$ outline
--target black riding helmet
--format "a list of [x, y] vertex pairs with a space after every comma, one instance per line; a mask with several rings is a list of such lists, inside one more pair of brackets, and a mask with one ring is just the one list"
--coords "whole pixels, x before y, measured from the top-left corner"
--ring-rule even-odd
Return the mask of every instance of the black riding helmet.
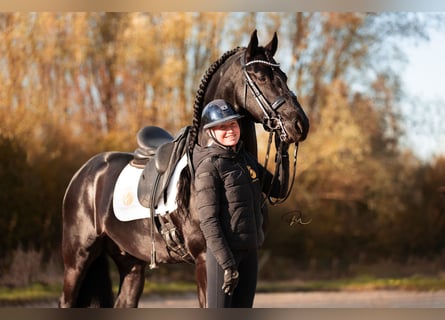
[[237, 120], [244, 117], [235, 112], [231, 104], [222, 99], [217, 99], [210, 102], [204, 107], [201, 118], [201, 123], [203, 130], [205, 130], [221, 124], [233, 120]]

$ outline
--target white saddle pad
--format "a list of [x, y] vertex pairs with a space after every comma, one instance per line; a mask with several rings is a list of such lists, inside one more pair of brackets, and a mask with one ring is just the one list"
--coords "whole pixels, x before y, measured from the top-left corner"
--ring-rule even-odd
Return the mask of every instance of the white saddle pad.
[[[116, 217], [121, 221], [128, 221], [152, 217], [151, 216], [150, 209], [141, 205], [138, 199], [137, 191], [139, 180], [143, 170], [132, 166], [129, 163], [122, 171], [119, 176], [116, 183], [113, 196], [113, 207]], [[187, 155], [184, 155], [178, 163], [172, 175], [167, 191], [167, 199], [165, 203], [162, 199], [155, 208], [155, 214], [163, 215], [177, 209], [176, 197], [178, 192], [177, 187], [181, 171], [187, 164]]]

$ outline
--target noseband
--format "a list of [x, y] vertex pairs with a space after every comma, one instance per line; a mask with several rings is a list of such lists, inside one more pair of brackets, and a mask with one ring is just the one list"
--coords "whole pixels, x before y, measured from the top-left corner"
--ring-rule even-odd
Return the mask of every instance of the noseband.
[[280, 130], [280, 137], [281, 141], [285, 141], [288, 135], [282, 120], [281, 115], [277, 111], [282, 104], [284, 104], [285, 100], [284, 96], [278, 96], [276, 100], [271, 105], [269, 102], [264, 96], [259, 88], [249, 75], [247, 71], [247, 67], [254, 64], [263, 64], [267, 65], [271, 67], [278, 67], [281, 65], [277, 63], [272, 63], [268, 61], [262, 60], [253, 60], [246, 63], [245, 58], [245, 53], [241, 57], [241, 64], [244, 76], [246, 81], [245, 90], [245, 101], [247, 94], [247, 86], [249, 87], [251, 92], [255, 98], [258, 104], [264, 115], [263, 122], [264, 128], [268, 131], [275, 131]]

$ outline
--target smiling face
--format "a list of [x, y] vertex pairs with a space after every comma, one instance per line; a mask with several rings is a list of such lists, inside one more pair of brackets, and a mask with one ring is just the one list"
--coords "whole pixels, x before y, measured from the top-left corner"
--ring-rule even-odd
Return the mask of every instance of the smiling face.
[[216, 141], [225, 146], [230, 147], [235, 147], [239, 141], [240, 137], [240, 128], [237, 120], [231, 120], [218, 125], [211, 128], [211, 133]]

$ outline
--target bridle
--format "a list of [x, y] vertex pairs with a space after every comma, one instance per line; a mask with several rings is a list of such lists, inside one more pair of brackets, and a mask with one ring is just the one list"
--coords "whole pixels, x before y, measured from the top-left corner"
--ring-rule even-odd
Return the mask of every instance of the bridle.
[[276, 100], [271, 104], [269, 102], [264, 96], [259, 88], [249, 75], [247, 71], [247, 67], [254, 64], [263, 64], [272, 67], [279, 67], [280, 64], [267, 61], [263, 60], [253, 60], [246, 63], [245, 53], [241, 57], [241, 64], [243, 72], [245, 79], [245, 87], [244, 98], [246, 103], [247, 91], [248, 86], [264, 115], [263, 122], [264, 128], [268, 131], [273, 131], [280, 130], [280, 137], [281, 141], [285, 141], [288, 135], [286, 130], [282, 121], [281, 115], [277, 111], [282, 104], [284, 104], [285, 100], [283, 96], [278, 96]]
[[[247, 97], [247, 86], [249, 88], [264, 115], [263, 122], [263, 126], [269, 133], [268, 145], [266, 153], [264, 168], [267, 168], [273, 135], [279, 133], [280, 143], [276, 151], [275, 166], [275, 170], [271, 184], [269, 189], [266, 193], [266, 198], [271, 205], [277, 205], [283, 203], [289, 196], [294, 184], [296, 173], [298, 146], [298, 142], [295, 143], [293, 158], [293, 174], [291, 183], [284, 197], [277, 199], [273, 199], [270, 195], [273, 183], [278, 177], [279, 172], [278, 171], [284, 155], [281, 154], [284, 142], [288, 135], [282, 120], [281, 116], [277, 111], [280, 106], [284, 104], [285, 100], [284, 96], [278, 96], [276, 100], [271, 104], [269, 102], [264, 96], [260, 89], [247, 72], [247, 67], [254, 64], [263, 64], [269, 66], [273, 69], [275, 67], [280, 67], [280, 63], [274, 63], [264, 60], [254, 60], [246, 62], [245, 52], [241, 57], [240, 61], [245, 80], [244, 100], [244, 104], [246, 107]], [[295, 94], [291, 91], [292, 98], [295, 99]]]

